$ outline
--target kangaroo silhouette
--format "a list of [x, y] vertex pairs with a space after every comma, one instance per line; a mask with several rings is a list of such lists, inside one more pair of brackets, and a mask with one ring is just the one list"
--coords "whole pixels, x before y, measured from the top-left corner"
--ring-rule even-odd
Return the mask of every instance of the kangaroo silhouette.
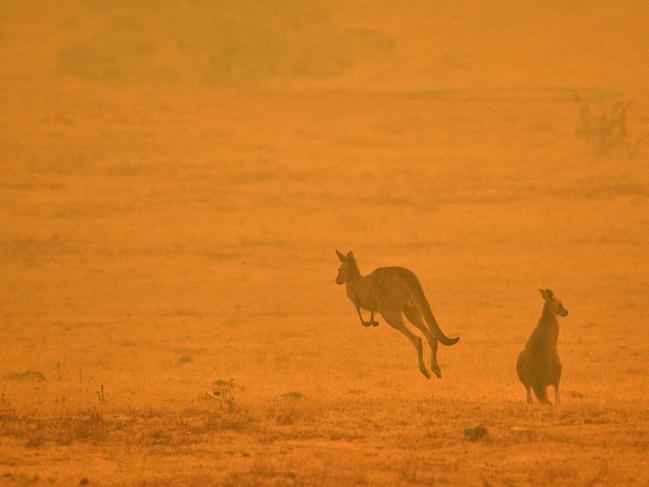
[[550, 289], [540, 289], [544, 302], [543, 312], [536, 327], [529, 338], [524, 349], [519, 355], [517, 361], [517, 371], [519, 379], [526, 389], [528, 404], [532, 402], [531, 389], [540, 403], [549, 404], [546, 387], [552, 384], [555, 392], [555, 405], [560, 403], [559, 385], [561, 376], [562, 367], [557, 350], [557, 346], [559, 331], [558, 322], [556, 316], [567, 316], [568, 312], [561, 302]]
[[[453, 345], [459, 341], [459, 337], [451, 338], [447, 337], [440, 328], [433, 314], [417, 277], [412, 271], [402, 267], [388, 267], [378, 268], [366, 276], [362, 276], [353, 253], [349, 251], [346, 256], [337, 250], [335, 251], [341, 263], [336, 280], [339, 285], [346, 284], [346, 294], [354, 305], [363, 326], [378, 326], [378, 322], [374, 319], [374, 313], [380, 313], [389, 325], [402, 333], [411, 341], [417, 352], [419, 369], [425, 377], [432, 378], [424, 363], [422, 340], [407, 327], [403, 319], [403, 313], [413, 325], [421, 331], [427, 340], [431, 349], [431, 370], [440, 379], [442, 374], [437, 361], [438, 341], [447, 346]], [[363, 319], [361, 308], [370, 311], [371, 315], [368, 322]]]

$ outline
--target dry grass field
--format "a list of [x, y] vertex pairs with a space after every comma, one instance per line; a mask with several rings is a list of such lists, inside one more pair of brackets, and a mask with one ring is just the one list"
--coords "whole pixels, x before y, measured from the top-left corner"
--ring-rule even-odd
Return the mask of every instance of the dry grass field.
[[[648, 485], [649, 452], [649, 164], [649, 90], [646, 85], [648, 8], [638, 1], [608, 7], [550, 2], [542, 8], [516, 2], [377, 2], [337, 3], [319, 19], [291, 44], [281, 36], [284, 19], [230, 56], [228, 65], [206, 60], [198, 33], [189, 56], [159, 32], [169, 19], [149, 2], [93, 1], [65, 0], [63, 12], [50, 3], [2, 1], [0, 17], [0, 327], [0, 485], [196, 486], [499, 485]], [[413, 347], [378, 315], [379, 328], [362, 328], [342, 286], [334, 285], [338, 262], [334, 250], [353, 250], [364, 273], [385, 265], [402, 265], [416, 271], [442, 329], [461, 342], [438, 350], [443, 379], [426, 380], [419, 372]], [[539, 287], [553, 288], [571, 314], [560, 320], [559, 352], [563, 360], [562, 403], [558, 407], [528, 406], [515, 372], [515, 361], [542, 310]], [[149, 46], [139, 36], [150, 31], [154, 48], [127, 49], [111, 36], [128, 25], [127, 45]], [[243, 63], [270, 40], [277, 50]], [[614, 114], [629, 99], [628, 112], [616, 126]], [[159, 22], [147, 30], [128, 22], [145, 19]], [[110, 29], [100, 26], [112, 11], [120, 15]], [[484, 426], [487, 436], [474, 439], [466, 430]], [[222, 43], [242, 43], [234, 33]]]

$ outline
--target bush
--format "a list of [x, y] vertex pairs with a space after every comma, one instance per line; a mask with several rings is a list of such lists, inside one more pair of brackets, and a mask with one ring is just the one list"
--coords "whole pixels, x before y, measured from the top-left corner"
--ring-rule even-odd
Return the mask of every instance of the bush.
[[76, 30], [59, 50], [58, 67], [61, 72], [84, 78], [116, 80], [156, 80], [171, 81], [186, 77], [219, 84], [252, 83], [279, 76], [315, 77], [336, 75], [364, 58], [372, 57], [391, 50], [394, 44], [389, 37], [377, 31], [342, 29], [333, 22], [327, 8], [314, 1], [270, 0], [168, 0], [164, 2], [112, 0], [86, 0], [92, 8], [88, 11], [98, 18], [97, 26], [86, 32]]
[[649, 134], [637, 136], [629, 130], [627, 121], [629, 109], [633, 103], [633, 99], [619, 100], [609, 106], [593, 107], [587, 104], [582, 105], [580, 112], [580, 125], [577, 131], [577, 135], [591, 144], [596, 155], [602, 157], [621, 155], [631, 159], [638, 155], [642, 146], [649, 138]]

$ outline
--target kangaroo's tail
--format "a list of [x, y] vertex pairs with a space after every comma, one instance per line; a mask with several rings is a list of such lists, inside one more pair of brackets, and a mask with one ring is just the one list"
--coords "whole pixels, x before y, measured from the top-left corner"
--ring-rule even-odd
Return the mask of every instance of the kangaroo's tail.
[[414, 284], [411, 287], [411, 294], [417, 306], [424, 316], [425, 320], [436, 339], [444, 345], [449, 346], [453, 345], [459, 341], [459, 337], [449, 338], [443, 333], [432, 312], [429, 304], [418, 280], [415, 280]]
[[549, 404], [549, 400], [548, 400], [546, 387], [537, 384], [532, 386], [533, 391], [539, 402], [545, 404]]

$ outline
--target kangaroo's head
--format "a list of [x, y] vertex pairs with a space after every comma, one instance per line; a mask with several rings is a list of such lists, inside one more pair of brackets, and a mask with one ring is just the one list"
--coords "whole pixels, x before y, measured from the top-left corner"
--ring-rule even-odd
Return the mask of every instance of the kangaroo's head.
[[548, 289], [540, 289], [541, 294], [545, 302], [545, 310], [549, 311], [552, 315], [567, 316], [568, 312], [561, 302], [554, 294], [552, 290]]
[[354, 255], [350, 250], [346, 256], [337, 250], [336, 249], [336, 253], [341, 263], [338, 272], [335, 282], [340, 285], [344, 284], [350, 280], [350, 278], [357, 274], [358, 274], [358, 270]]

